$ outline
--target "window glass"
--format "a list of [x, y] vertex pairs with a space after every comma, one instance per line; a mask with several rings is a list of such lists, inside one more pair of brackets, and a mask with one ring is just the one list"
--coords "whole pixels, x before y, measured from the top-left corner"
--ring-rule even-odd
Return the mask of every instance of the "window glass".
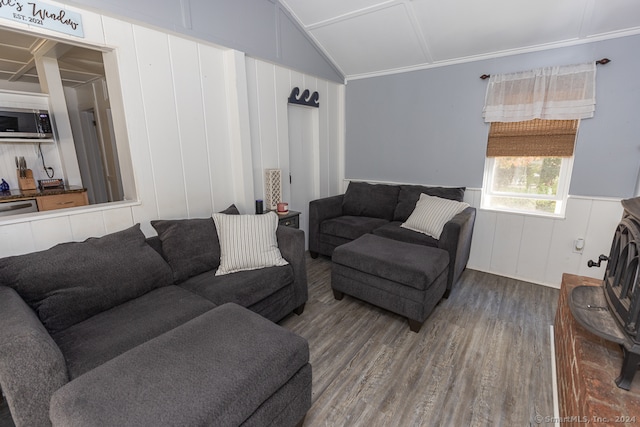
[[[507, 124], [499, 123], [493, 124], [489, 135], [488, 154], [485, 163], [485, 174], [482, 197], [482, 208], [556, 216], [564, 215], [573, 160], [572, 154], [577, 128], [577, 120], [573, 127], [571, 141], [567, 135], [562, 135], [562, 145], [558, 144], [558, 135], [545, 130], [556, 125], [551, 121], [542, 120]], [[563, 156], [532, 154], [533, 153], [558, 151], [558, 147], [562, 148]], [[508, 127], [509, 132], [503, 132], [498, 136], [498, 131]], [[504, 153], [516, 153], [521, 155], [509, 155]]]

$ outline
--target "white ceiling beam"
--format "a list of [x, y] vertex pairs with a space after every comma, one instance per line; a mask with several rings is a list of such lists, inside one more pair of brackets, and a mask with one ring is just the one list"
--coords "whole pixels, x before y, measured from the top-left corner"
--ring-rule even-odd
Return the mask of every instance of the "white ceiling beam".
[[25, 64], [10, 77], [9, 80], [10, 82], [17, 81], [29, 70], [35, 67], [35, 63], [34, 59], [31, 59], [30, 61]]

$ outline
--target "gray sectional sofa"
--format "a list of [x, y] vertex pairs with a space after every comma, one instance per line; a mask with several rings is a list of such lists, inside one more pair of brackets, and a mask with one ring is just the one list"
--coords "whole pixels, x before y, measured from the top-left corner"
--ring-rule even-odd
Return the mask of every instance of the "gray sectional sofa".
[[[307, 341], [272, 323], [293, 312], [301, 314], [308, 296], [304, 252], [304, 233], [299, 229], [277, 227], [277, 244], [288, 265], [250, 270], [219, 276], [214, 275], [220, 260], [220, 247], [212, 218], [152, 222], [159, 236], [146, 239], [138, 224], [128, 229], [82, 242], [63, 243], [45, 251], [0, 259], [0, 385], [17, 426], [35, 426], [75, 424], [86, 425], [92, 419], [102, 425], [118, 425], [127, 413], [139, 426], [144, 418], [150, 426], [163, 419], [175, 425], [295, 425], [310, 407], [311, 379]], [[177, 377], [191, 386], [177, 389]], [[148, 414], [156, 406], [169, 414], [161, 414]], [[191, 401], [195, 407], [179, 406]], [[286, 366], [283, 372], [275, 372], [279, 366]]]
[[411, 215], [422, 193], [432, 196], [463, 202], [465, 187], [432, 187], [417, 185], [399, 185], [377, 184], [353, 181], [349, 183], [347, 190], [344, 194], [311, 201], [309, 205], [309, 250], [313, 258], [320, 254], [331, 257], [335, 248], [369, 233], [385, 238], [443, 249], [448, 252], [449, 258], [446, 297], [466, 267], [470, 252], [472, 234], [475, 221], [476, 211], [474, 207], [468, 207], [447, 222], [438, 240], [428, 235], [400, 227]]

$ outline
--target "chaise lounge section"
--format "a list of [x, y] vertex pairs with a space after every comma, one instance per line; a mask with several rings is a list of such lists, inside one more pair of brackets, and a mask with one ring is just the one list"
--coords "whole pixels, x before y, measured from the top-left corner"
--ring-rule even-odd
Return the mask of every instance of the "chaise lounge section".
[[128, 351], [68, 383], [56, 391], [52, 397], [50, 413], [53, 426], [126, 426], [153, 427], [163, 425], [272, 426], [293, 426], [300, 422], [311, 403], [311, 367], [309, 363], [309, 349], [306, 340], [233, 303], [228, 303], [209, 311], [174, 329]]

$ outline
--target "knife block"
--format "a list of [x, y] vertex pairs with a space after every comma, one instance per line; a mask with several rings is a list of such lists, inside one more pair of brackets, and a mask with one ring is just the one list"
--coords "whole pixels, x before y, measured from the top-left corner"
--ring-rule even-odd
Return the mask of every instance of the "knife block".
[[33, 173], [31, 169], [27, 169], [23, 171], [25, 172], [25, 177], [20, 177], [20, 170], [17, 170], [18, 181], [19, 189], [22, 190], [37, 190], [36, 183], [33, 177]]

